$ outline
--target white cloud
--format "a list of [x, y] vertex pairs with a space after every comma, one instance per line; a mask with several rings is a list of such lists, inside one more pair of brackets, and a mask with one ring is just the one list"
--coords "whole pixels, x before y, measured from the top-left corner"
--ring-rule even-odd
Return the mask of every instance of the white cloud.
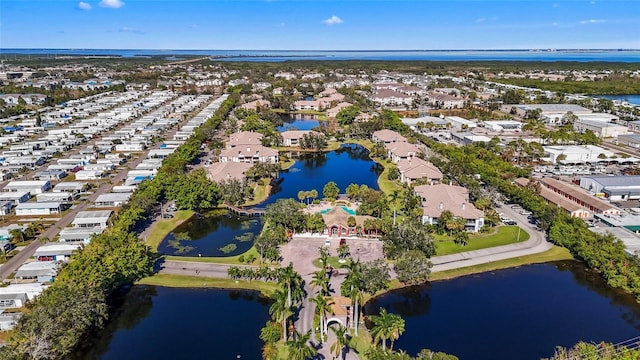
[[124, 32], [142, 35], [147, 33], [143, 31], [138, 29], [125, 26], [119, 29], [118, 28], [118, 32]]
[[99, 6], [107, 8], [119, 8], [125, 5], [125, 4], [123, 1], [119, 0], [101, 0], [99, 4]]
[[343, 20], [337, 16], [333, 15], [328, 19], [324, 20], [323, 22], [328, 25], [332, 25], [339, 24], [343, 23]]
[[83, 10], [91, 10], [92, 8], [92, 6], [90, 4], [83, 1], [81, 1], [77, 4], [77, 8]]
[[607, 21], [600, 19], [591, 19], [587, 20], [583, 20], [579, 22], [582, 25], [595, 24], [604, 23]]

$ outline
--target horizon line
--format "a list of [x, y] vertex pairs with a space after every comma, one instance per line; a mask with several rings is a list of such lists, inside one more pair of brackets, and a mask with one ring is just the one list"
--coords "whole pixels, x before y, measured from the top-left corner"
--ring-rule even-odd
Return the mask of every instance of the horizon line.
[[342, 49], [172, 49], [150, 48], [57, 48], [23, 47], [0, 48], [0, 52], [4, 50], [71, 50], [75, 51], [80, 50], [126, 50], [131, 51], [135, 50], [140, 51], [261, 51], [266, 52], [270, 51], [279, 52], [428, 52], [443, 51], [448, 52], [471, 51], [541, 51], [548, 52], [571, 51], [640, 51], [640, 48], [511, 48], [479, 49], [360, 49], [358, 50], [354, 49], [350, 50]]

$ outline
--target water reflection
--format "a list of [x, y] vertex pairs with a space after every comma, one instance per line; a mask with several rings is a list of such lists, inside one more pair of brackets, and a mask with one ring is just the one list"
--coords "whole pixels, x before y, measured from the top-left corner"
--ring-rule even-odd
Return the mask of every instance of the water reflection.
[[118, 314], [112, 319], [105, 329], [99, 332], [90, 347], [77, 353], [74, 360], [112, 359], [123, 360], [153, 359], [158, 360], [191, 359], [260, 359], [262, 342], [259, 338], [260, 329], [269, 318], [268, 309], [270, 302], [256, 292], [243, 290], [189, 289], [155, 287], [151, 286], [134, 286], [126, 296]]
[[553, 263], [533, 265], [470, 276], [444, 281], [433, 282], [429, 286], [415, 287], [393, 291], [370, 301], [365, 307], [365, 314], [377, 313], [380, 307], [403, 316], [406, 322], [406, 331], [396, 343], [397, 347], [413, 354], [424, 348], [451, 353], [463, 359], [538, 359], [551, 356], [555, 346], [571, 346], [580, 340], [618, 342], [638, 335], [640, 328], [640, 307], [631, 296], [610, 288], [601, 278], [578, 262], [569, 261]]

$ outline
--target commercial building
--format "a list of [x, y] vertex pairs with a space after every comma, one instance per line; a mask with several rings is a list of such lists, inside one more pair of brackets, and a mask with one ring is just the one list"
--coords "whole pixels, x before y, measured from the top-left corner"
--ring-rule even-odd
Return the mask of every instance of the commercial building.
[[580, 187], [598, 196], [605, 197], [612, 201], [616, 201], [635, 200], [640, 199], [640, 175], [625, 175], [623, 176], [585, 176], [580, 179]]
[[620, 210], [614, 206], [587, 193], [582, 189], [578, 187], [562, 181], [552, 178], [546, 177], [541, 179], [540, 180], [540, 184], [544, 187], [590, 211], [591, 213], [598, 214], [620, 214]]
[[552, 146], [544, 146], [544, 156], [543, 160], [554, 164], [558, 163], [567, 164], [575, 164], [594, 163], [603, 161], [612, 157], [615, 155], [613, 152], [597, 146], [591, 145], [554, 145]]

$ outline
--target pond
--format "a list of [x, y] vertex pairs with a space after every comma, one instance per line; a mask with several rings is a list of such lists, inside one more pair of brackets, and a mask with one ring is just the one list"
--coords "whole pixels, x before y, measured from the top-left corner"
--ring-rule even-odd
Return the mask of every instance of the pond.
[[[340, 189], [341, 193], [345, 192], [347, 186], [352, 183], [360, 185], [365, 184], [371, 188], [378, 190], [377, 179], [383, 168], [372, 160], [367, 149], [359, 145], [350, 144], [333, 151], [322, 153], [303, 153], [294, 157], [296, 162], [292, 167], [281, 172], [278, 179], [274, 180], [269, 199], [257, 206], [262, 207], [284, 198], [297, 199], [298, 191], [316, 189], [321, 198], [324, 185], [330, 181], [335, 181]], [[186, 256], [234, 256], [247, 251], [263, 227], [260, 218], [245, 218], [214, 213], [200, 218], [193, 218], [179, 226], [163, 240], [158, 249], [163, 254]]]
[[260, 330], [269, 318], [268, 310], [270, 302], [256, 292], [231, 290], [170, 288], [136, 285], [118, 301], [117, 312], [104, 330], [99, 332], [87, 347], [74, 356], [74, 360], [114, 359], [121, 360], [153, 359], [157, 360], [190, 359], [260, 359], [262, 342], [259, 338]]
[[535, 360], [551, 356], [556, 346], [570, 347], [579, 341], [595, 342], [604, 341], [616, 343], [636, 336], [640, 333], [640, 306], [629, 296], [608, 287], [601, 278], [577, 262], [568, 261], [534, 265], [448, 280], [435, 282], [428, 286], [414, 287], [391, 292], [371, 301], [366, 305], [365, 312], [369, 314], [376, 313], [380, 307], [401, 315], [406, 321], [406, 331], [395, 344], [396, 349], [403, 349], [414, 356], [422, 347], [453, 354], [462, 359], [490, 360], [503, 359]]
[[241, 254], [250, 249], [256, 236], [260, 232], [262, 225], [260, 218], [256, 217], [249, 218], [236, 216], [231, 214], [220, 215], [220, 210], [201, 216], [195, 216], [183, 223], [167, 236], [158, 247], [158, 251], [163, 254], [186, 256], [233, 256]]
[[289, 115], [282, 115], [283, 125], [276, 128], [281, 132], [285, 131], [291, 128], [298, 130], [310, 130], [320, 126], [319, 116], [311, 114], [291, 114]]

